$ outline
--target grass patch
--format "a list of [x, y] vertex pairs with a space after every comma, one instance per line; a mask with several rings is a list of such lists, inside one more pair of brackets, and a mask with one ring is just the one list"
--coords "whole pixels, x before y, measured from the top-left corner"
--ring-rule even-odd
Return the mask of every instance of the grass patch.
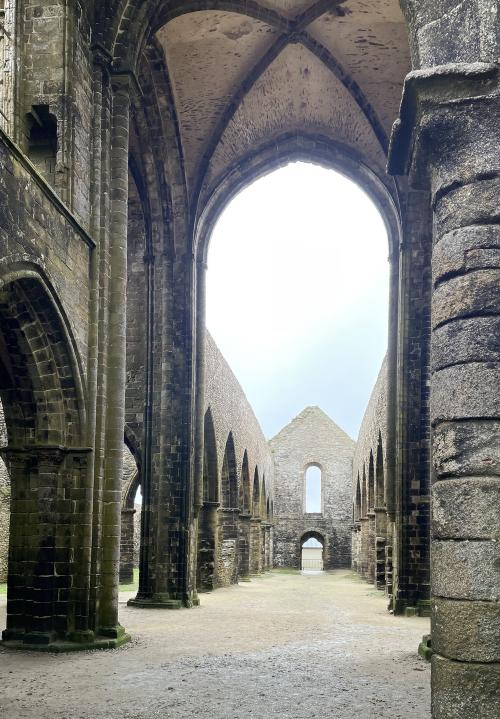
[[120, 584], [119, 589], [120, 592], [132, 592], [138, 590], [139, 578], [139, 569], [134, 567], [133, 574], [133, 582], [129, 584]]
[[271, 571], [272, 574], [281, 574], [294, 575], [299, 573], [298, 569], [282, 567], [273, 567]]
[[1, 584], [0, 582], [0, 595], [6, 595], [7, 593], [7, 584]]

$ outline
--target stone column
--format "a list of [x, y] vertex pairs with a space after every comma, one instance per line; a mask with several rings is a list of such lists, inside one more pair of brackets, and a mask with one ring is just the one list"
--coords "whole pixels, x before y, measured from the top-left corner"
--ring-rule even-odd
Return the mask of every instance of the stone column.
[[88, 577], [91, 546], [87, 526], [92, 521], [88, 503], [83, 489], [88, 452], [85, 448], [34, 445], [22, 447], [6, 447], [1, 451], [8, 464], [12, 487], [9, 559], [9, 589], [7, 613], [7, 627], [3, 634], [4, 641], [35, 649], [49, 645], [58, 650], [70, 650], [83, 643], [93, 646], [93, 632], [89, 630]]
[[250, 521], [250, 573], [253, 575], [257, 575], [261, 573], [262, 567], [262, 560], [261, 543], [262, 539], [261, 528], [261, 519], [253, 516]]
[[218, 502], [205, 502], [201, 510], [199, 517], [198, 538], [197, 577], [197, 592], [205, 592], [213, 590], [215, 585], [216, 560], [218, 543], [218, 512], [220, 505]]
[[364, 578], [368, 578], [369, 550], [369, 520], [368, 515], [364, 517], [360, 518], [360, 558], [359, 573]]
[[250, 575], [251, 571], [250, 567], [251, 527], [251, 515], [248, 513], [241, 512], [239, 516], [239, 581], [250, 581]]
[[268, 572], [271, 568], [271, 524], [267, 523], [263, 524], [264, 532], [264, 570]]
[[377, 589], [385, 589], [385, 553], [387, 530], [387, 514], [384, 507], [375, 507], [375, 547], [376, 559], [374, 583]]
[[134, 521], [136, 510], [133, 508], [124, 508], [121, 513], [120, 555], [120, 559], [119, 580], [120, 584], [131, 584], [133, 581], [134, 557]]
[[127, 638], [118, 620], [118, 598], [121, 504], [125, 415], [126, 351], [126, 298], [127, 264], [128, 181], [129, 129], [131, 82], [129, 75], [115, 76], [113, 83], [113, 100], [111, 146], [111, 208], [109, 306], [106, 435], [106, 453], [104, 473], [102, 528], [101, 588], [99, 609], [100, 615], [99, 633], [115, 640]]
[[375, 514], [375, 512], [371, 508], [368, 513], [368, 544], [367, 551], [368, 549], [367, 568], [367, 579], [374, 584], [375, 578], [376, 554]]
[[266, 561], [266, 544], [267, 530], [267, 526], [263, 519], [261, 526], [261, 572], [265, 572], [267, 568]]
[[432, 605], [432, 710], [434, 719], [494, 719], [500, 716], [500, 369], [500, 203], [500, 81], [498, 64], [477, 63], [440, 66], [413, 72], [406, 79], [401, 114], [393, 136], [390, 168], [397, 174], [408, 172], [413, 186], [431, 191], [434, 220], [432, 263], [432, 315], [431, 412], [434, 477], [432, 513], [432, 562], [431, 567]]

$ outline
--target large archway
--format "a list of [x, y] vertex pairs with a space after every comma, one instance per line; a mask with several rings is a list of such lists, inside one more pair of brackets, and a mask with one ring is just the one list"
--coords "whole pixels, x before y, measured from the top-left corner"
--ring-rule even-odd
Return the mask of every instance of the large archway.
[[[36, 646], [70, 638], [95, 627], [89, 626], [90, 599], [87, 576], [90, 572], [92, 541], [88, 511], [85, 507], [88, 452], [83, 449], [85, 408], [78, 362], [63, 319], [44, 282], [32, 274], [4, 283], [0, 290], [0, 392], [9, 444], [1, 449], [11, 479], [11, 518], [9, 534], [9, 563], [7, 627], [3, 633], [4, 640]], [[45, 597], [43, 602], [32, 601], [34, 596]], [[37, 537], [36, 541], [29, 540], [31, 549], [27, 551], [28, 537]]]

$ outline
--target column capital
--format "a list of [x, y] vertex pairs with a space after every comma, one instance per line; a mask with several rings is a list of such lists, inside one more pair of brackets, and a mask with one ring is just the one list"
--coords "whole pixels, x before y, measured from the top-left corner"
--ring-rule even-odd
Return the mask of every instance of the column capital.
[[428, 190], [430, 186], [427, 158], [428, 152], [421, 152], [423, 146], [427, 147], [431, 144], [439, 148], [448, 137], [450, 121], [462, 115], [458, 111], [471, 105], [486, 103], [499, 96], [499, 65], [491, 63], [475, 62], [477, 63], [456, 63], [436, 66], [410, 72], [405, 79], [399, 119], [394, 123], [389, 148], [388, 173], [392, 175], [409, 175], [411, 185], [416, 189]]
[[142, 98], [142, 92], [139, 81], [134, 71], [130, 69], [122, 69], [118, 70], [111, 68], [112, 87], [115, 94], [125, 94], [129, 96], [131, 100]]
[[93, 60], [94, 64], [100, 67], [109, 74], [111, 75], [113, 58], [111, 53], [100, 43], [94, 43], [91, 48]]

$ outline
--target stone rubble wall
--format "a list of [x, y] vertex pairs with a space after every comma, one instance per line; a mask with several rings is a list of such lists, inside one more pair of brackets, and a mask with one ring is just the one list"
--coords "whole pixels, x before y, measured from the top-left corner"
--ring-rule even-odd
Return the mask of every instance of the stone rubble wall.
[[271, 496], [273, 488], [274, 469], [271, 453], [259, 423], [237, 379], [209, 333], [207, 331], [206, 346], [206, 377], [205, 410], [210, 409], [213, 416], [217, 450], [217, 462], [219, 473], [222, 466], [227, 439], [232, 431], [235, 447], [236, 462], [239, 480], [245, 450], [247, 451], [251, 481], [253, 482], [255, 468], [257, 468], [260, 480], [265, 479], [267, 497]]
[[386, 466], [387, 445], [386, 441], [387, 433], [387, 358], [384, 359], [369, 400], [360, 428], [353, 459], [353, 498], [355, 498], [356, 484], [358, 473], [361, 481], [364, 467], [366, 475], [368, 471], [370, 452], [376, 457], [377, 447], [380, 435], [382, 440], [384, 467]]

